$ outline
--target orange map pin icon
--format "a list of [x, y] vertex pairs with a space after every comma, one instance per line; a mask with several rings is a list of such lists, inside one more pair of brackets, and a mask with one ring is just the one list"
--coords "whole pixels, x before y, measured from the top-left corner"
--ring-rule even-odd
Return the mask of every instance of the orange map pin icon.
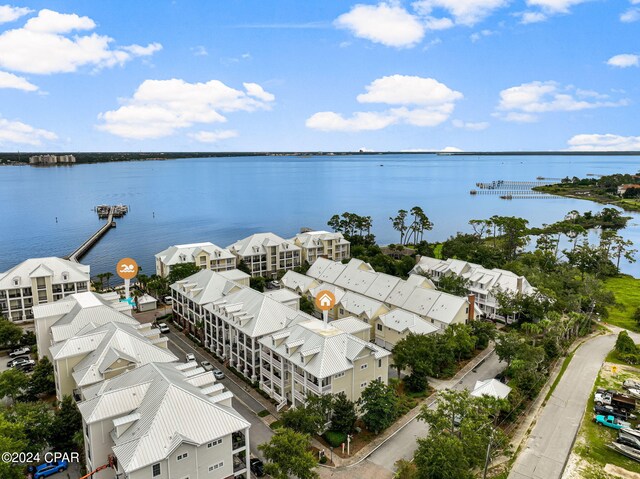
[[315, 299], [315, 303], [318, 309], [322, 311], [329, 311], [334, 307], [336, 303], [336, 299], [334, 294], [330, 291], [326, 290], [322, 290], [317, 294]]
[[138, 266], [135, 260], [131, 258], [122, 258], [117, 264], [116, 271], [119, 277], [123, 279], [128, 280], [133, 279], [137, 275], [138, 271]]

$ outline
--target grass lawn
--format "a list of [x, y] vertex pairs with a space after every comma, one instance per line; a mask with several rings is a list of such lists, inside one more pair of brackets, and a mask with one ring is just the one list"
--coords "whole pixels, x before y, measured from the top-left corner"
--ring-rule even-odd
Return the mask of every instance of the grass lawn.
[[[594, 403], [592, 394], [588, 402], [579, 435], [579, 439], [576, 444], [574, 451], [590, 464], [602, 467], [609, 463], [640, 474], [640, 463], [634, 461], [626, 457], [607, 447], [608, 444], [614, 441], [617, 436], [617, 432], [613, 429], [603, 426], [596, 425], [592, 420]], [[608, 388], [613, 387], [620, 389], [622, 375], [614, 382], [609, 378], [602, 377], [602, 369], [596, 381], [593, 391], [598, 387], [603, 387]]]
[[621, 305], [622, 309], [615, 307], [610, 308], [608, 322], [614, 325], [634, 331], [640, 332], [640, 327], [633, 319], [633, 315], [635, 311], [640, 305], [640, 280], [631, 276], [625, 275], [612, 278], [608, 278], [605, 282], [605, 287], [614, 293], [617, 302]]

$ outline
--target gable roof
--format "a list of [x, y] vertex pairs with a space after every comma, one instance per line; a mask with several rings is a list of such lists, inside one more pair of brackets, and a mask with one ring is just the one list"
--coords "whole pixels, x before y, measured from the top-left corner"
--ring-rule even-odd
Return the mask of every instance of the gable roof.
[[202, 305], [215, 301], [228, 294], [242, 287], [236, 283], [226, 278], [225, 276], [207, 269], [203, 269], [197, 273], [175, 283], [171, 285], [171, 289], [175, 290], [183, 294], [196, 303]]
[[476, 397], [487, 396], [493, 397], [499, 399], [505, 399], [511, 391], [511, 388], [507, 385], [493, 378], [482, 381], [477, 381], [471, 395]]
[[316, 280], [312, 277], [290, 270], [285, 273], [286, 274], [282, 277], [281, 281], [285, 287], [291, 290], [297, 291], [303, 294], [307, 292], [312, 285], [316, 284]]
[[280, 245], [282, 249], [293, 251], [299, 251], [300, 247], [296, 245], [291, 241], [269, 232], [254, 234], [228, 246], [228, 249], [240, 256], [249, 256], [259, 254], [266, 254], [266, 247], [275, 246]]
[[309, 231], [297, 234], [291, 241], [295, 241], [303, 247], [308, 248], [319, 247], [323, 246], [322, 240], [323, 241], [333, 240], [338, 241], [338, 244], [346, 244], [350, 243], [343, 237], [342, 233], [319, 230], [320, 231]]
[[408, 311], [401, 309], [394, 309], [387, 313], [380, 315], [379, 319], [383, 325], [397, 332], [402, 333], [408, 331], [415, 334], [431, 334], [440, 330], [438, 328], [421, 317]]
[[[112, 449], [118, 460], [120, 466], [127, 474], [165, 459], [182, 443], [201, 445], [213, 440], [247, 428], [251, 425], [232, 408], [216, 403], [216, 397], [207, 396], [200, 387], [194, 385], [172, 364], [151, 363], [102, 382], [99, 386], [86, 390], [93, 396], [78, 405], [84, 420], [89, 424], [111, 418], [119, 425], [125, 416], [133, 423], [118, 436], [113, 430], [111, 436], [115, 444]], [[209, 384], [216, 383], [212, 372], [200, 373], [210, 378]]]
[[202, 252], [206, 252], [216, 259], [232, 259], [236, 257], [227, 249], [220, 247], [210, 242], [197, 243], [177, 245], [172, 246], [156, 254], [155, 257], [159, 259], [163, 263], [170, 266], [176, 264], [195, 262], [195, 258]]
[[[56, 257], [44, 257], [42, 258], [32, 258], [26, 260], [3, 273], [0, 273], [0, 290], [14, 288], [13, 279], [19, 279], [20, 284], [16, 287], [31, 287], [31, 278], [51, 277], [54, 284], [90, 281], [90, 266], [84, 265], [64, 259]], [[67, 280], [63, 279], [63, 273], [67, 273]]]

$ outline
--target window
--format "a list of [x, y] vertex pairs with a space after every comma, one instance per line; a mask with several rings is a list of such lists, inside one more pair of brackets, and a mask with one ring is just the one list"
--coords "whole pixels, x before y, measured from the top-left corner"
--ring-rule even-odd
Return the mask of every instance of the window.
[[222, 438], [220, 438], [208, 443], [207, 446], [209, 448], [213, 447], [222, 443]]
[[160, 475], [161, 474], [161, 470], [160, 465], [159, 463], [152, 465], [152, 477], [155, 477]]
[[344, 314], [344, 309], [342, 308], [340, 308], [339, 311], [341, 315]]
[[360, 384], [361, 389], [365, 388], [367, 385], [367, 381], [364, 382]]
[[212, 472], [213, 471], [221, 468], [224, 466], [224, 462], [222, 461], [216, 464], [208, 466], [208, 472]]
[[186, 452], [184, 452], [184, 453], [177, 456], [177, 461], [179, 461], [188, 457], [188, 453]]
[[342, 372], [334, 375], [334, 379], [338, 379], [343, 377], [345, 376], [345, 372]]
[[380, 358], [378, 361], [378, 367], [382, 367], [382, 361]]
[[362, 364], [360, 367], [361, 370], [367, 369], [368, 368], [368, 364]]
[[382, 324], [377, 324], [377, 329], [378, 331], [382, 331], [383, 329], [383, 328]]

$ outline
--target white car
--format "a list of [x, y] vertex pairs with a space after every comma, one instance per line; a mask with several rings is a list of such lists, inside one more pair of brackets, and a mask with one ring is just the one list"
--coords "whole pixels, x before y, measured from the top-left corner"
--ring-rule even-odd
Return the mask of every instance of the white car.
[[186, 362], [196, 361], [195, 355], [192, 353], [187, 353], [185, 357]]
[[165, 334], [170, 332], [170, 330], [166, 323], [159, 323], [158, 326], [158, 328], [160, 332]]
[[25, 347], [21, 347], [14, 350], [9, 353], [9, 356], [13, 358], [15, 357], [24, 355], [30, 353], [31, 351], [29, 347], [23, 346]]

